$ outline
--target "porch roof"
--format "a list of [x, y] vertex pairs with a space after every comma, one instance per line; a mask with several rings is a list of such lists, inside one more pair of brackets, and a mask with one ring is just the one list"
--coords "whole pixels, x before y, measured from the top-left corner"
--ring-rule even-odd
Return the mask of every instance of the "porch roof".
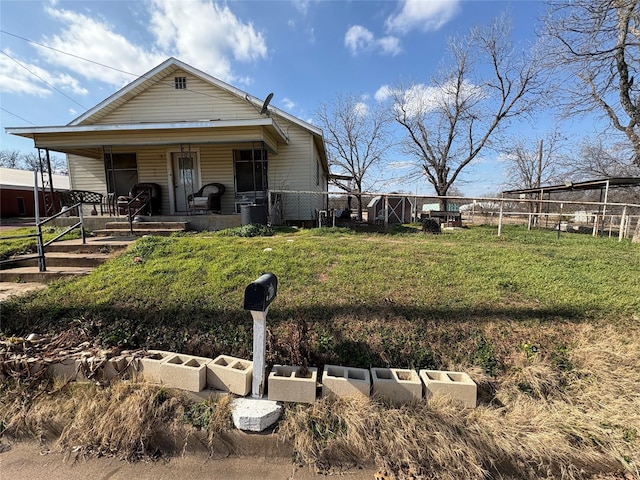
[[65, 153], [95, 158], [101, 158], [103, 146], [117, 147], [122, 146], [162, 146], [189, 143], [194, 144], [239, 143], [264, 141], [268, 149], [277, 154], [277, 142], [289, 144], [289, 140], [286, 134], [271, 117], [254, 119], [208, 120], [193, 122], [77, 125], [24, 127], [6, 128], [7, 133], [33, 139], [35, 148], [44, 148]]

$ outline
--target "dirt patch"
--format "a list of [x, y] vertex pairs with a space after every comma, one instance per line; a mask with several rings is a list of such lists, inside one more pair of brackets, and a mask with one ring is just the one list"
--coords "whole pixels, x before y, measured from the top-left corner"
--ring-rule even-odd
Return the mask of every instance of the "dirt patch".
[[48, 286], [46, 284], [30, 282], [23, 283], [15, 282], [0, 282], [0, 302], [7, 300], [10, 296], [18, 296], [25, 295], [32, 292], [44, 289]]

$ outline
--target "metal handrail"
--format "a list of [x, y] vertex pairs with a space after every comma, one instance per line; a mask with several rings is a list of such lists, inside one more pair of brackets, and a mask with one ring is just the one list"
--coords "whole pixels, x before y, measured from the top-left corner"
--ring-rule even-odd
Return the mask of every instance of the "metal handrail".
[[[38, 258], [39, 272], [46, 272], [46, 262], [44, 248], [50, 245], [62, 237], [76, 228], [80, 228], [82, 244], [86, 244], [86, 238], [83, 221], [82, 200], [73, 205], [64, 208], [58, 213], [47, 218], [42, 221], [40, 220], [37, 171], [34, 171], [34, 206], [36, 233], [32, 234], [21, 235], [0, 237], [0, 240], [8, 240], [20, 238], [28, 238], [37, 237], [37, 254], [29, 257], [13, 258], [0, 261], [0, 264], [5, 264], [27, 259]], [[43, 240], [42, 230], [42, 226], [57, 218], [75, 208], [77, 208], [79, 213], [79, 221], [45, 243]]]
[[[133, 235], [133, 219], [136, 215], [142, 211], [148, 206], [150, 205], [151, 201], [151, 192], [145, 189], [141, 190], [137, 195], [127, 202], [127, 211], [128, 215], [127, 216], [129, 224], [130, 230], [130, 234]], [[149, 197], [132, 215], [131, 210], [131, 205], [139, 199], [143, 194], [148, 194]]]

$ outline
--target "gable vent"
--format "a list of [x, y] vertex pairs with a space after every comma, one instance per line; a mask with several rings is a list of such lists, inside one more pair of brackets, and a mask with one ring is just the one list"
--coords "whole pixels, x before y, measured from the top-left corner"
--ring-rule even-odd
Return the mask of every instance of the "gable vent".
[[186, 89], [187, 87], [186, 77], [175, 77], [175, 89]]

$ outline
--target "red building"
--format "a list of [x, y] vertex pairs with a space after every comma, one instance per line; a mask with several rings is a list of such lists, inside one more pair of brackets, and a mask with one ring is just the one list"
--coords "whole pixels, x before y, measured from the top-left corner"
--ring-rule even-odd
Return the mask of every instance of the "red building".
[[[34, 203], [34, 171], [22, 170], [0, 167], [0, 217], [4, 218], [17, 217], [31, 217], [35, 216]], [[69, 190], [69, 177], [66, 175], [53, 175], [52, 178], [54, 190]], [[40, 212], [44, 213], [44, 204], [42, 196], [42, 192], [39, 192], [39, 202]], [[59, 211], [57, 199], [53, 199], [56, 206], [56, 211]]]

